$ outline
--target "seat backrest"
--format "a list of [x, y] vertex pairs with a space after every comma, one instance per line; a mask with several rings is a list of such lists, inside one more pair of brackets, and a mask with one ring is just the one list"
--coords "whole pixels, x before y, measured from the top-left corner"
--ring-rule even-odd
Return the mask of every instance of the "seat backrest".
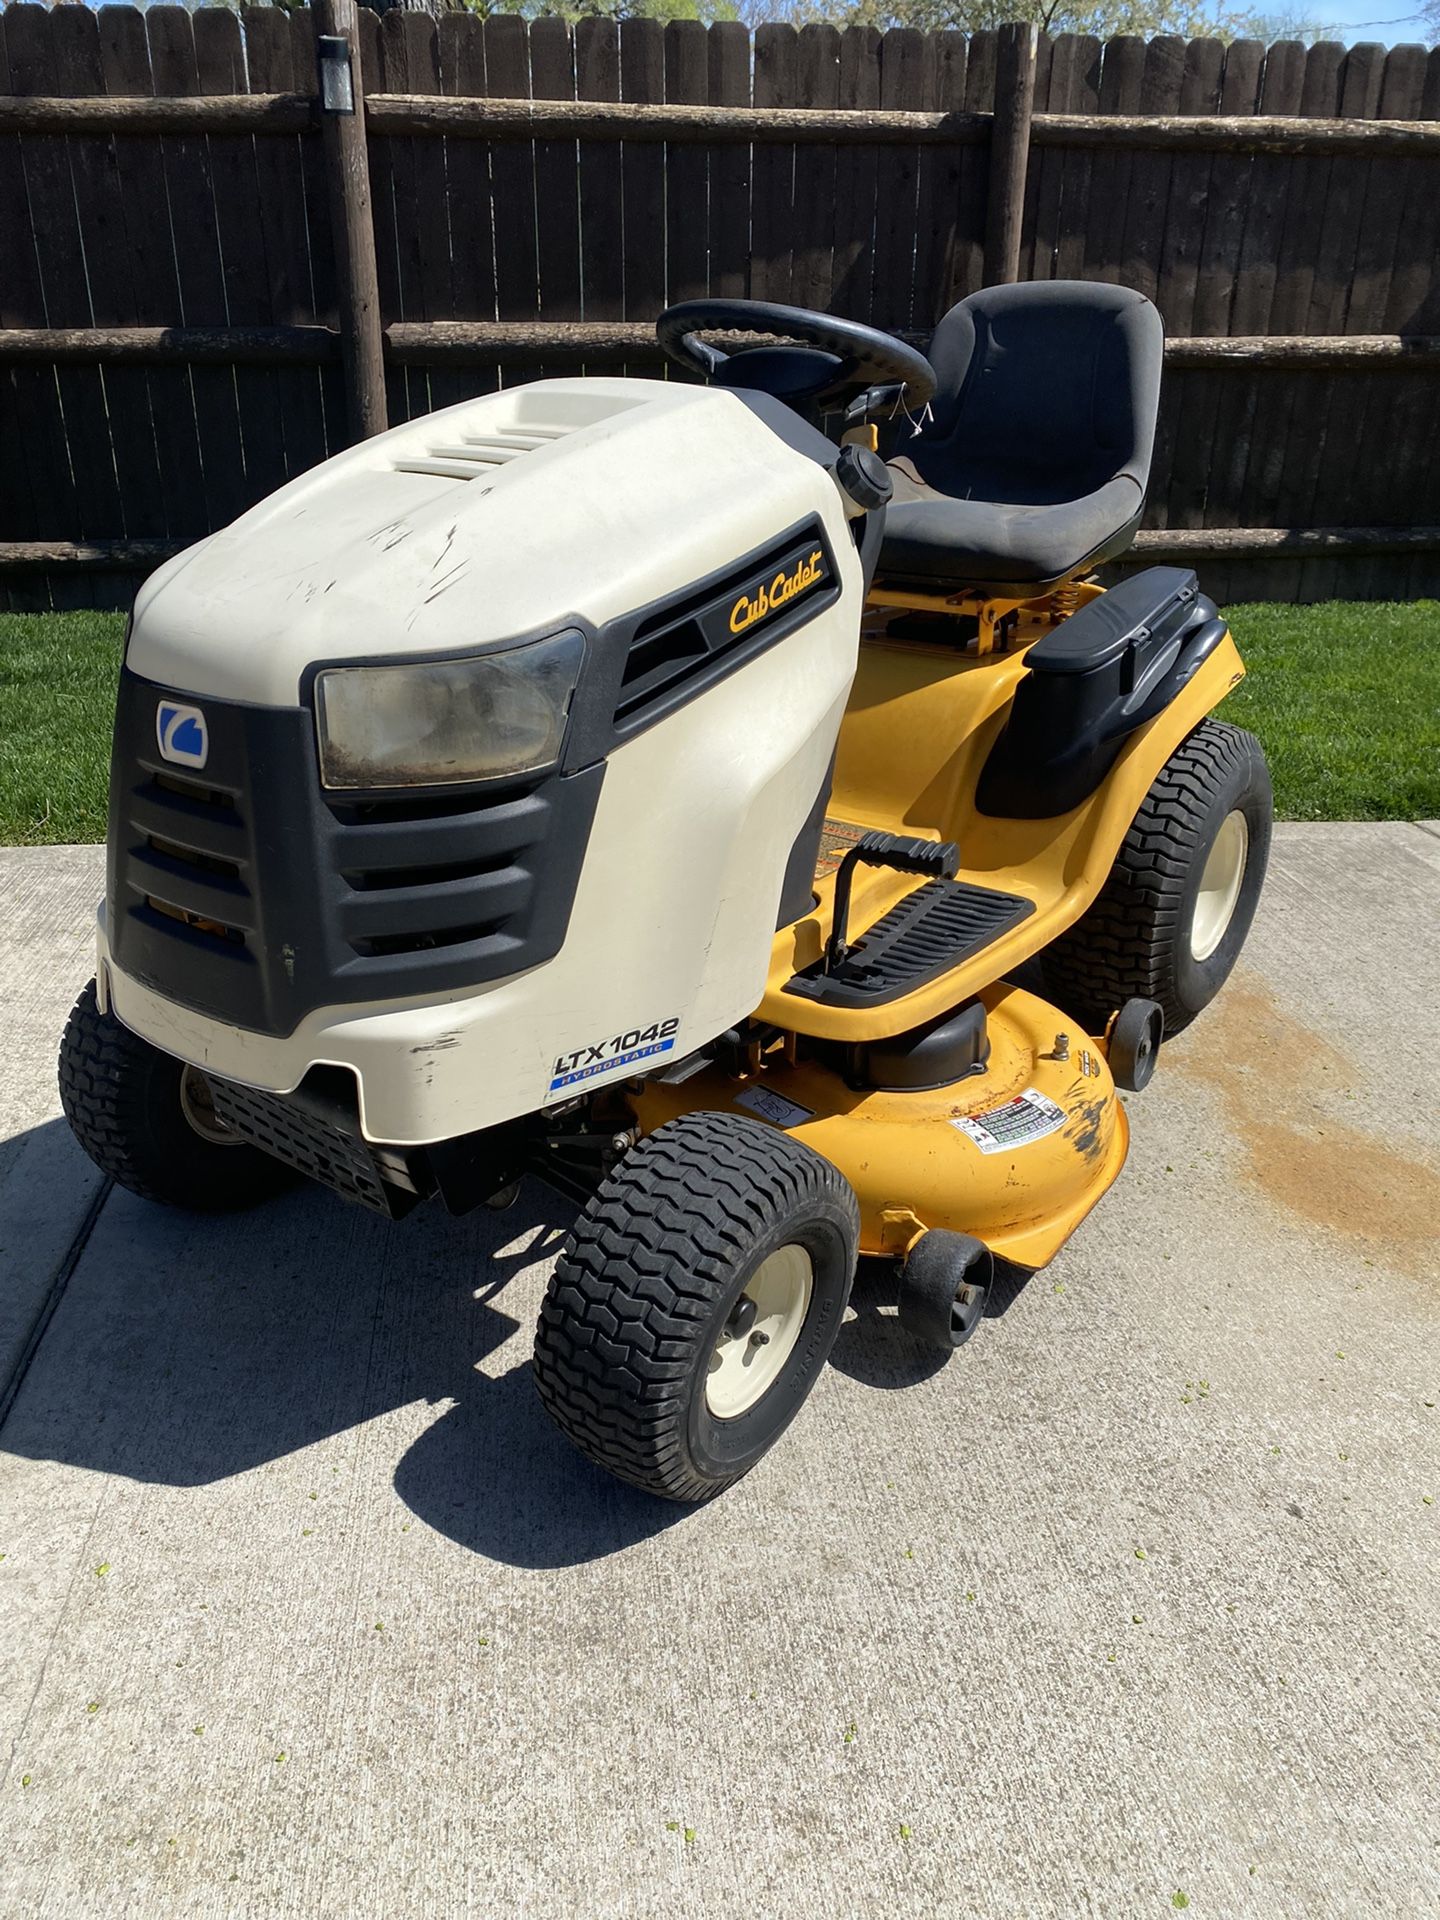
[[1124, 473], [1144, 492], [1148, 480], [1158, 407], [1164, 326], [1153, 303], [1133, 290], [1100, 282], [1042, 281], [984, 289], [960, 302], [941, 320], [928, 351], [939, 380], [932, 421], [920, 437], [900, 445], [929, 483], [954, 496], [1018, 504], [1045, 504], [1080, 498]]

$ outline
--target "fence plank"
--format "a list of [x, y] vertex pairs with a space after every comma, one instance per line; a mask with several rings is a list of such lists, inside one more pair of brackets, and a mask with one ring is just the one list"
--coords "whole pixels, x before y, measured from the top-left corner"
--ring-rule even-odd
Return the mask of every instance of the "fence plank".
[[[226, 319], [223, 266], [219, 250], [208, 141], [204, 136], [164, 136], [162, 147], [165, 196], [174, 235], [179, 308], [173, 317], [183, 323], [223, 325]], [[203, 466], [203, 511], [197, 516], [196, 533], [226, 524], [251, 503], [244, 486], [243, 437], [233, 378], [228, 369], [194, 367], [189, 372]], [[201, 91], [191, 15], [181, 6], [152, 6], [145, 15], [156, 94], [193, 95]]]
[[[681, 144], [667, 148], [665, 180], [665, 304], [706, 296], [709, 290], [706, 223], [702, 214], [707, 204], [709, 159], [705, 147]], [[685, 104], [706, 104], [708, 97], [708, 65], [706, 28], [697, 20], [670, 20], [664, 25], [664, 99]]]
[[[1056, 240], [1054, 277], [1065, 279], [1085, 276], [1086, 236], [1094, 161], [1093, 151], [1088, 149], [1062, 152], [1061, 218]], [[1067, 43], [1065, 65], [1068, 69], [1068, 102], [1066, 111], [1078, 117], [1099, 112], [1099, 86], [1103, 60], [1103, 47], [1097, 36], [1061, 36]]]
[[[984, 236], [989, 187], [989, 142], [963, 148], [956, 254], [956, 278], [952, 287], [952, 303], [984, 285]], [[971, 35], [965, 78], [965, 109], [967, 113], [988, 113], [993, 109], [997, 66], [998, 35], [991, 29]]]
[[[1311, 331], [1322, 333], [1346, 331], [1349, 299], [1359, 254], [1369, 176], [1375, 161], [1335, 158], [1329, 163], [1325, 209], [1317, 243], [1318, 265], [1310, 312]], [[1310, 487], [1302, 494], [1298, 523], [1307, 525], [1350, 492], [1363, 430], [1369, 383], [1348, 381], [1331, 376], [1326, 379], [1321, 410], [1307, 425], [1311, 440]], [[1378, 111], [1386, 57], [1384, 48], [1372, 43], [1349, 48], [1339, 71], [1338, 110], [1348, 118], [1373, 117]], [[1339, 577], [1332, 561], [1307, 561], [1301, 576], [1301, 589], [1328, 598]]]
[[[751, 212], [751, 298], [786, 303], [790, 298], [792, 243], [794, 234], [793, 201], [794, 149], [791, 145], [768, 141], [754, 149]], [[796, 28], [786, 23], [765, 23], [757, 27], [754, 38], [754, 106], [761, 108], [793, 105], [798, 52]]]
[[[537, 213], [532, 145], [506, 142], [493, 145], [491, 163], [495, 235], [498, 318], [521, 320], [537, 314], [538, 265], [535, 234]], [[507, 98], [526, 98], [529, 94], [528, 40], [526, 22], [513, 16], [493, 15], [483, 21], [487, 94]]]
[[[961, 213], [964, 147], [925, 149], [918, 158], [916, 257], [911, 319], [915, 327], [933, 327], [948, 309], [955, 275]], [[935, 112], [963, 111], [968, 60], [967, 37], [956, 31], [926, 35], [926, 105]]]
[[[750, 286], [749, 230], [752, 156], [749, 146], [727, 145], [708, 148], [708, 177], [709, 291], [720, 298], [748, 298]], [[750, 34], [737, 22], [722, 22], [709, 28], [707, 46], [709, 104], [747, 108], [751, 103]]]
[[[28, 429], [36, 433], [36, 518], [64, 515], [61, 523], [92, 535], [124, 525], [110, 451], [103, 376], [97, 367], [59, 368], [25, 394]], [[84, 237], [78, 219], [69, 141], [61, 135], [45, 135], [26, 142], [23, 151], [24, 189], [36, 262], [41, 324], [86, 324], [94, 317], [85, 271]], [[9, 8], [4, 25], [11, 86], [20, 93], [65, 95], [86, 91], [85, 59], [79, 43], [53, 31], [54, 19], [41, 8], [23, 5]], [[56, 605], [88, 606], [92, 599], [84, 584], [57, 583]]]
[[[208, 143], [226, 325], [266, 324], [273, 320], [255, 170], [254, 137], [232, 134], [209, 136]], [[287, 477], [281, 402], [274, 370], [250, 366], [233, 369], [235, 398], [241, 426], [244, 498], [253, 499], [275, 490]], [[233, 94], [246, 86], [246, 67], [238, 14], [224, 8], [205, 8], [194, 16], [195, 53], [201, 91], [214, 94]]]
[[[583, 315], [587, 320], [620, 319], [625, 315], [621, 218], [622, 194], [621, 155], [617, 146], [581, 144], [579, 160], [582, 242]], [[578, 100], [620, 100], [619, 37], [614, 21], [587, 17], [577, 22], [575, 33]]]
[[[25, 207], [22, 149], [17, 137], [0, 137], [0, 258], [7, 268], [0, 276], [0, 330], [43, 320], [37, 259]], [[18, 449], [28, 441], [35, 399], [48, 379], [53, 401], [54, 381], [48, 370], [7, 367], [0, 376], [0, 449]], [[30, 460], [0, 459], [0, 522], [24, 537], [35, 537], [41, 524], [36, 510], [36, 478]], [[0, 89], [8, 90], [11, 83], [5, 40], [5, 16], [0, 12]]]
[[[311, 258], [302, 141], [296, 137], [252, 142], [255, 188], [262, 240], [266, 293], [265, 318], [273, 324], [298, 325], [315, 322], [320, 310]], [[282, 434], [286, 475], [293, 477], [324, 458], [331, 449], [326, 424], [323, 370], [290, 371], [276, 378], [282, 398]], [[242, 12], [247, 76], [255, 92], [289, 91], [312, 80], [310, 69], [297, 69], [289, 16], [278, 8], [256, 6]], [[329, 232], [318, 233], [316, 243], [329, 249]]]
[[[1168, 330], [1192, 336], [1210, 177], [1210, 155], [1186, 152], [1174, 155], [1157, 284], [1157, 301]], [[1196, 119], [1213, 113], [1218, 105], [1223, 77], [1224, 47], [1215, 39], [1199, 39], [1188, 44], [1181, 74], [1180, 114]]]
[[[794, 149], [793, 228], [790, 299], [794, 305], [823, 310], [829, 307], [833, 287], [836, 171], [838, 152], [834, 145], [802, 145]], [[797, 106], [816, 109], [839, 107], [841, 34], [833, 25], [804, 25], [798, 37], [795, 82]]]
[[[875, 260], [871, 319], [883, 328], [906, 328], [912, 324], [915, 271], [914, 246], [918, 198], [918, 148], [891, 145], [882, 148], [877, 160]], [[919, 111], [925, 102], [925, 37], [915, 28], [894, 28], [883, 35], [880, 48], [881, 110]]]
[[[182, 311], [175, 252], [166, 203], [163, 151], [159, 142], [115, 141], [113, 151], [124, 222], [124, 248], [131, 265], [129, 322], [140, 325], [173, 322]], [[151, 427], [161, 495], [159, 514], [152, 523], [130, 529], [147, 535], [182, 537], [208, 531], [204, 489], [204, 464], [192, 377], [188, 367], [151, 371], [147, 376]], [[141, 95], [152, 85], [151, 59], [144, 18], [135, 7], [106, 6], [97, 14], [103, 86], [113, 95]]]
[[[846, 146], [837, 154], [833, 273], [835, 311], [864, 322], [871, 319], [874, 275], [878, 149], [872, 146]], [[880, 34], [870, 26], [850, 26], [841, 34], [839, 104], [843, 111], [877, 108], [880, 100]]]
[[[569, 139], [536, 142], [535, 163], [539, 312], [556, 320], [580, 320], [582, 312], [580, 268], [580, 235], [577, 143]], [[548, 16], [532, 21], [529, 31], [531, 86], [536, 98], [573, 100], [575, 96], [574, 50], [570, 27], [563, 19]]]
[[[1031, 241], [1028, 259], [1028, 276], [1034, 280], [1056, 277], [1065, 156], [1062, 149], [1035, 147], [1032, 130], [1026, 227]], [[1076, 60], [1077, 36], [1066, 33], [1048, 41], [1048, 58], [1044, 77], [1037, 75], [1036, 113], [1069, 111], [1072, 76]]]
[[[1376, 503], [1382, 518], [1419, 510], [1413, 496], [1398, 495], [1386, 479], [1398, 470], [1413, 476], [1423, 465], [1436, 429], [1432, 392], [1435, 382], [1391, 380], [1366, 383], [1363, 414], [1353, 451], [1353, 467], [1374, 477]], [[1384, 159], [1368, 162], [1365, 201], [1346, 317], [1347, 331], [1356, 335], [1373, 334], [1384, 327], [1391, 280], [1402, 248], [1406, 219], [1415, 216], [1413, 173], [1424, 161]], [[1418, 118], [1423, 110], [1427, 59], [1422, 47], [1392, 47], [1384, 61], [1376, 112], [1383, 117]], [[1378, 566], [1372, 573], [1372, 585], [1379, 585]]]
[[[654, 320], [665, 303], [665, 190], [666, 148], [655, 143], [625, 143], [622, 147], [623, 228], [624, 240], [624, 308], [627, 319]], [[654, 19], [626, 18], [620, 25], [620, 66], [622, 99], [644, 104], [664, 104], [664, 47], [662, 23]]]
[[[115, 143], [88, 136], [68, 141], [76, 223], [92, 324], [107, 324], [130, 316], [135, 310], [134, 264], [126, 244], [126, 218]], [[100, 376], [105, 418], [94, 425], [93, 455], [114, 466], [119, 527], [125, 534], [163, 531], [165, 524], [164, 488], [157, 452], [149, 383], [145, 374], [108, 370]], [[96, 15], [84, 7], [67, 7], [54, 13], [48, 25], [56, 46], [58, 67], [75, 93], [96, 94], [104, 91], [104, 66]]]
[[[1169, 229], [1173, 178], [1180, 156], [1151, 153], [1135, 156], [1123, 240], [1123, 281], [1155, 300], [1158, 296], [1163, 249]], [[1185, 81], [1185, 44], [1181, 39], [1161, 37], [1148, 44], [1141, 82], [1141, 110], [1150, 113], [1179, 113]], [[1172, 403], [1161, 409], [1152, 464], [1152, 495], [1157, 504], [1151, 520], [1162, 525], [1168, 516], [1168, 493], [1179, 407]]]
[[[1169, 202], [1176, 155], [1143, 151], [1134, 155], [1122, 234], [1120, 275], [1124, 283], [1154, 299], [1158, 293], [1161, 250], [1169, 222]], [[1147, 43], [1140, 85], [1140, 111], [1145, 114], [1178, 114], [1184, 79], [1184, 40], [1163, 36]]]
[[[1296, 162], [1277, 156], [1258, 156], [1252, 169], [1250, 202], [1244, 232], [1230, 325], [1238, 332], [1258, 335], [1274, 328], [1279, 265]], [[1263, 524], [1273, 513], [1289, 435], [1293, 429], [1294, 381], [1257, 376], [1251, 384], [1252, 399], [1244, 420], [1245, 444], [1233, 452], [1230, 484], [1221, 495], [1234, 509], [1216, 516], [1233, 524]], [[1268, 49], [1261, 81], [1259, 109], [1267, 115], [1297, 116], [1302, 102], [1306, 59], [1303, 45], [1284, 41]], [[1253, 584], [1268, 585], [1267, 597], [1288, 597], [1299, 591], [1299, 564], [1291, 558], [1275, 558], [1257, 567]]]
[[[455, 314], [495, 319], [497, 312], [489, 150], [485, 144], [462, 139], [448, 143], [447, 174], [450, 198], [450, 245]], [[439, 57], [442, 90], [452, 97], [482, 97], [486, 91], [484, 35], [481, 18], [467, 12], [448, 12], [439, 22]]]

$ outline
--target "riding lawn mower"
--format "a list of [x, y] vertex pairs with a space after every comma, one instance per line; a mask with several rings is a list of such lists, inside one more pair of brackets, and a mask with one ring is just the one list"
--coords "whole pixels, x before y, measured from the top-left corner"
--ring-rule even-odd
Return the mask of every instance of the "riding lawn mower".
[[533, 1369], [547, 1411], [589, 1458], [652, 1493], [694, 1503], [720, 1492], [765, 1454], [815, 1385], [843, 1319], [859, 1257], [885, 1262], [903, 1327], [948, 1351], [976, 1332], [994, 1272], [1043, 1268], [1120, 1173], [1129, 1135], [1119, 1090], [1144, 1088], [1162, 1044], [1208, 1004], [1236, 961], [1263, 881], [1270, 831], [1270, 783], [1255, 739], [1208, 716], [1245, 671], [1223, 620], [1188, 570], [1153, 566], [1103, 590], [1093, 574], [1128, 548], [1144, 502], [1159, 396], [1162, 326], [1145, 298], [1115, 286], [1054, 282], [978, 292], [942, 320], [927, 353], [862, 324], [758, 302], [690, 301], [661, 315], [658, 338], [689, 379], [567, 378], [516, 386], [428, 415], [343, 451], [158, 570], [136, 599], [119, 691], [97, 974], [72, 1013], [59, 1056], [63, 1107], [82, 1146], [115, 1181], [152, 1200], [205, 1209], [250, 1205], [301, 1175], [395, 1219], [429, 1198], [454, 1212], [505, 1204], [535, 1171], [580, 1205], [541, 1307]]

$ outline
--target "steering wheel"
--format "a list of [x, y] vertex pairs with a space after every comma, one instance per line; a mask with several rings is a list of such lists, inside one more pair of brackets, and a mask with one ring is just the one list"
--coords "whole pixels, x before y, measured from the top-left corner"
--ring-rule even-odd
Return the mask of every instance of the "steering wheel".
[[[656, 320], [657, 337], [666, 354], [680, 366], [706, 376], [720, 386], [756, 388], [792, 405], [812, 405], [822, 412], [838, 411], [869, 388], [899, 386], [901, 403], [912, 412], [919, 412], [936, 391], [936, 374], [924, 355], [893, 336], [863, 324], [813, 311], [759, 301], [702, 298], [670, 306]], [[700, 331], [724, 331], [784, 337], [803, 344], [747, 348], [732, 355], [699, 339]]]

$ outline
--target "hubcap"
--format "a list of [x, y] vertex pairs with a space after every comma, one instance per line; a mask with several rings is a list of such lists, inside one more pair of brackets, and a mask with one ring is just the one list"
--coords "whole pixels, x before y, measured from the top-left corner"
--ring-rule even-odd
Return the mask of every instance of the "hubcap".
[[1248, 825], [1243, 812], [1234, 809], [1224, 819], [1206, 861], [1192, 918], [1190, 941], [1193, 959], [1201, 962], [1211, 956], [1219, 945], [1231, 921], [1242, 885], [1248, 857]]
[[796, 1346], [809, 1308], [814, 1286], [813, 1263], [806, 1249], [792, 1244], [776, 1250], [761, 1263], [732, 1310], [711, 1354], [705, 1388], [708, 1411], [718, 1420], [734, 1420], [755, 1405], [780, 1375]]
[[205, 1076], [189, 1065], [182, 1072], [180, 1095], [182, 1111], [191, 1128], [202, 1138], [212, 1145], [234, 1146], [244, 1144], [243, 1140], [220, 1120], [215, 1110], [212, 1092]]

